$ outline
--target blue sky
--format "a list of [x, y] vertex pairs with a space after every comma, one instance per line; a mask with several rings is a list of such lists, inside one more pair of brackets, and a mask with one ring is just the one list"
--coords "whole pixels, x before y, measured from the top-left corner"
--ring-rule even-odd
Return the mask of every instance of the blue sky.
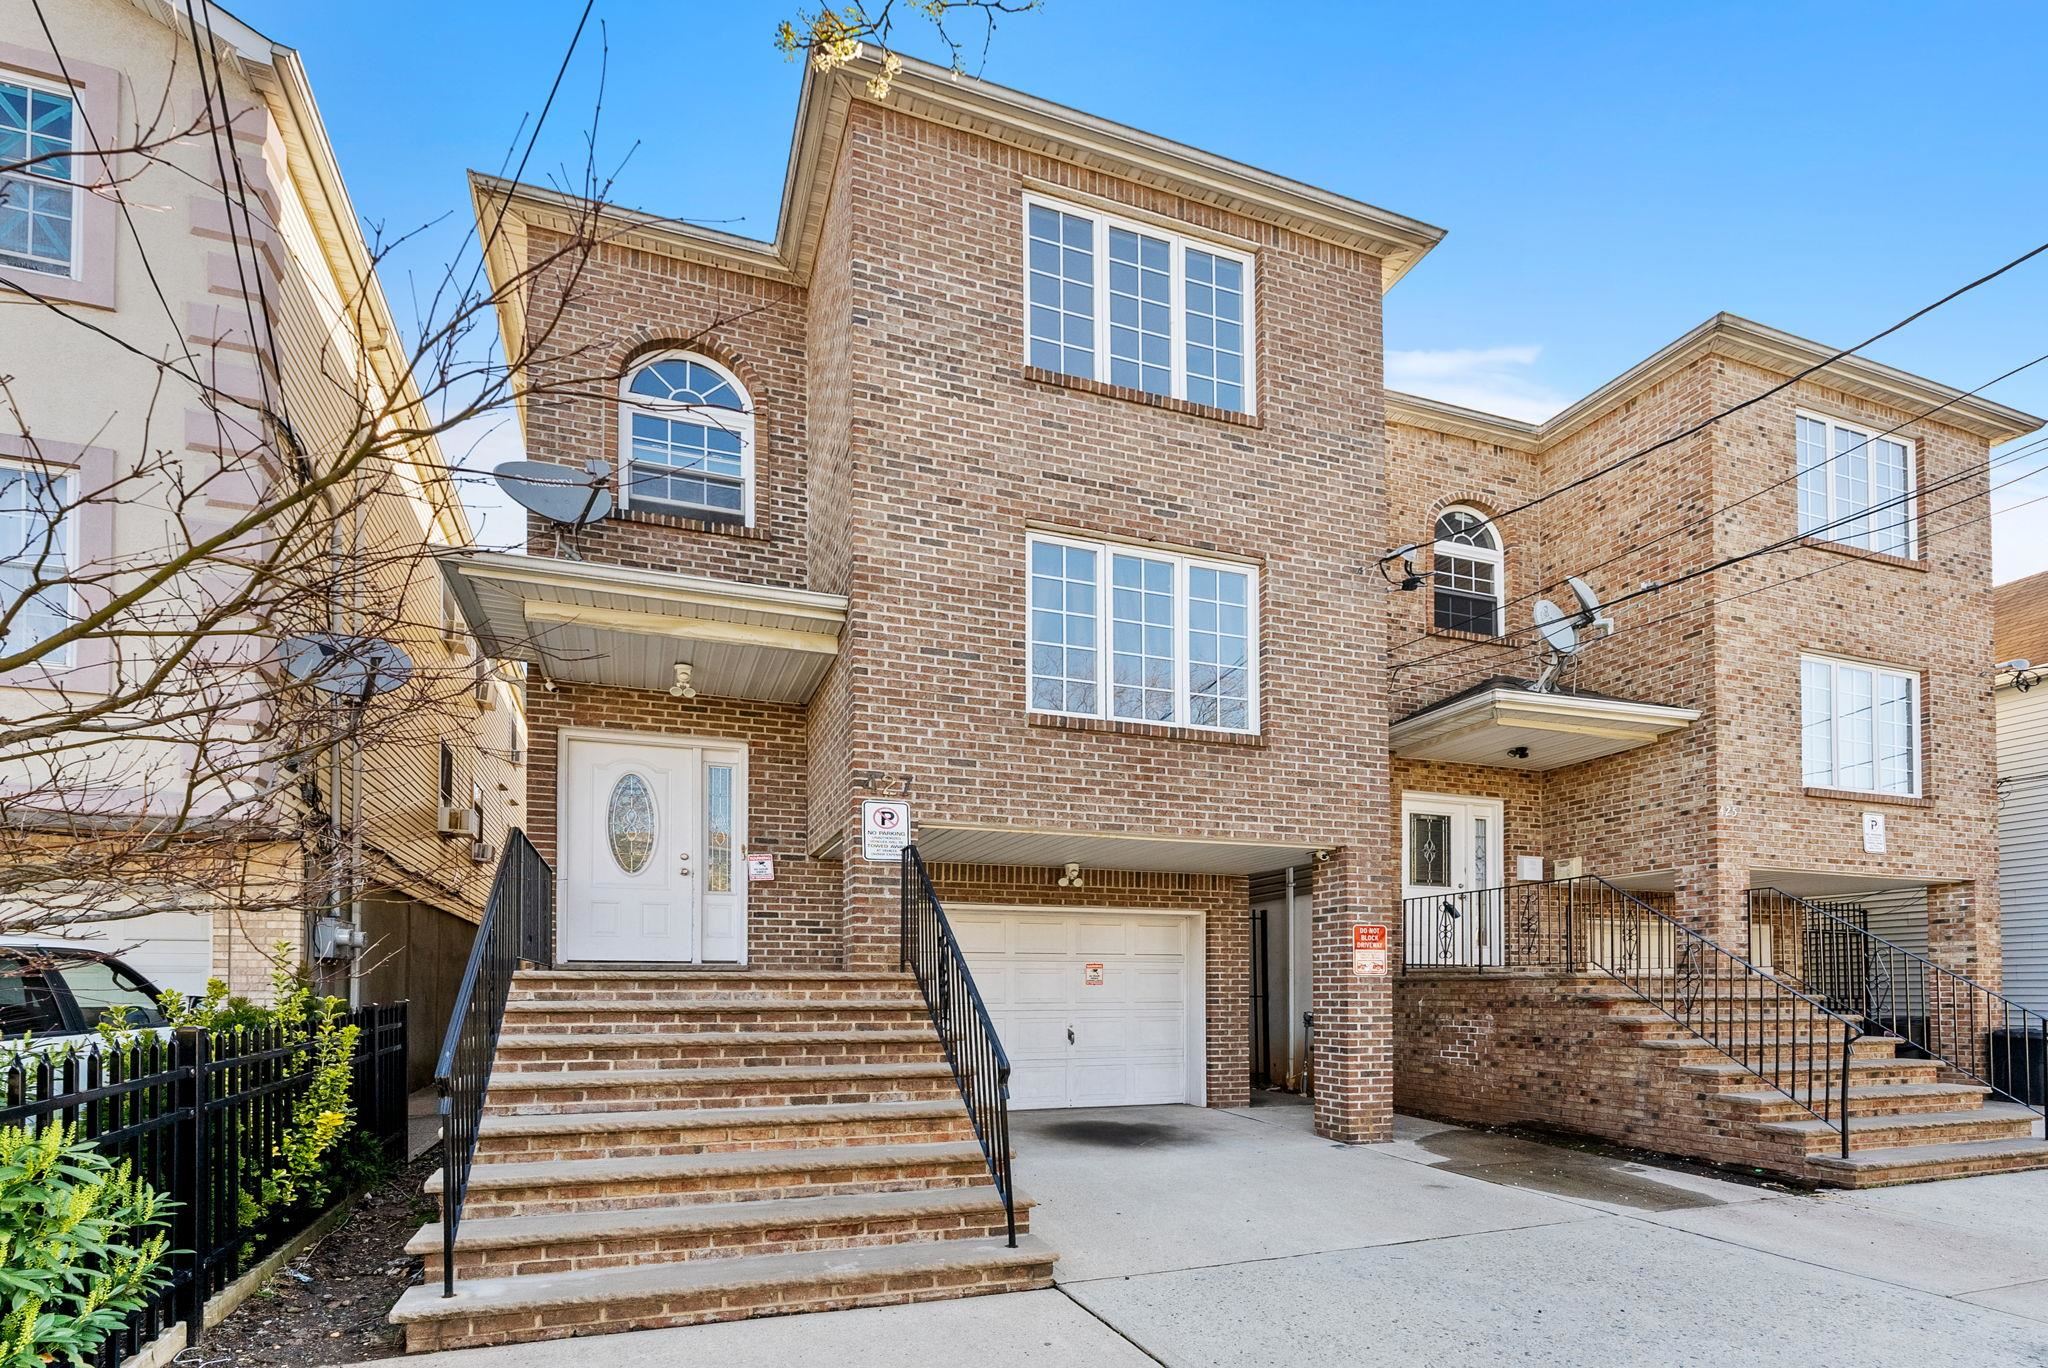
[[[2039, 54], [2048, 48], [2048, 7], [2026, 4], [1838, 4], [1350, 6], [1047, 0], [1042, 11], [1004, 21], [983, 69], [990, 79], [1390, 208], [1449, 229], [1447, 240], [1388, 297], [1389, 382], [1454, 401], [1534, 418], [1562, 406], [1722, 308], [1838, 346], [1854, 342], [2048, 237], [2048, 166], [2039, 96]], [[303, 53], [359, 213], [395, 232], [450, 214], [391, 263], [385, 283], [403, 317], [407, 269], [428, 276], [457, 248], [469, 218], [463, 172], [498, 167], [522, 115], [538, 109], [581, 4], [567, 0], [361, 0], [315, 7], [300, 0], [229, 0], [235, 13]], [[771, 48], [772, 27], [794, 3], [598, 0], [610, 47], [598, 160], [625, 163], [614, 199], [764, 238], [772, 234], [800, 73]], [[1967, 388], [2048, 350], [2048, 254], [1871, 349], [1872, 357]], [[527, 176], [581, 164], [601, 55], [594, 21]], [[2048, 500], [1995, 519], [1998, 579], [2048, 569]], [[1988, 394], [2048, 416], [2048, 361]], [[487, 542], [515, 536], [511, 521], [471, 484]], [[517, 453], [509, 427], [485, 438], [468, 460], [481, 466]], [[2048, 493], [2046, 473], [1998, 493], [2002, 506]], [[926, 29], [907, 24], [897, 46], [935, 57]], [[1999, 480], [2048, 464], [2047, 450], [1999, 470]]]

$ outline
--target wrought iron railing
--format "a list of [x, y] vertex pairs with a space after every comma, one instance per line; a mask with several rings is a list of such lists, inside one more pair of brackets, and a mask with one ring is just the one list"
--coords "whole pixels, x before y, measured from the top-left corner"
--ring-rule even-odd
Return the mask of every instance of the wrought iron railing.
[[907, 845], [901, 858], [901, 961], [916, 976], [1005, 1211], [1009, 1245], [1016, 1246], [1014, 1187], [1008, 1111], [1010, 1063], [917, 848]]
[[1563, 974], [1598, 973], [1609, 978], [1839, 1133], [1842, 1154], [1849, 1151], [1849, 1062], [1861, 1027], [1819, 998], [1780, 979], [1628, 891], [1594, 875], [1410, 898], [1404, 904], [1402, 972], [1532, 970]]
[[473, 1161], [492, 1066], [512, 980], [522, 963], [550, 963], [555, 878], [551, 867], [519, 829], [509, 832], [450, 1017], [435, 1073], [442, 1135], [442, 1215], [444, 1296], [454, 1296], [456, 1238]]
[[2048, 1118], [2048, 1018], [1847, 918], [1841, 909], [1769, 888], [1750, 890], [1748, 904], [1752, 948], [1767, 940], [1773, 969], [1842, 1012], [1860, 1015], [1869, 1027], [1897, 1037], [1916, 1050]]

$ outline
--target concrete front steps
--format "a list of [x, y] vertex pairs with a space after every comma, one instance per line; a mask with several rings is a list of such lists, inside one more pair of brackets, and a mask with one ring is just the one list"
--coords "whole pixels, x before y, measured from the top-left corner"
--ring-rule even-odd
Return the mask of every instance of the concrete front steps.
[[[1008, 1246], [1004, 1209], [915, 983], [903, 974], [677, 972], [525, 971], [513, 983], [455, 1250], [456, 1296], [441, 1297], [441, 1224], [424, 1225], [407, 1247], [427, 1265], [424, 1285], [408, 1290], [391, 1313], [413, 1351], [547, 1339], [631, 1329], [1048, 1287], [1055, 1255], [1028, 1234], [1030, 1202], [1017, 1199], [1018, 1247]], [[439, 1172], [425, 1190], [442, 1197]]]
[[1675, 1083], [1687, 1102], [1700, 1109], [1701, 1134], [1717, 1152], [1701, 1156], [1759, 1166], [1820, 1185], [1862, 1188], [1942, 1178], [2048, 1168], [2048, 1143], [2034, 1136], [2040, 1117], [2027, 1107], [1993, 1099], [1992, 1089], [1963, 1078], [1937, 1060], [1899, 1057], [1899, 1039], [1872, 1033], [1852, 1044], [1849, 1075], [1849, 1156], [1843, 1158], [1841, 1130], [1815, 1113], [1839, 1114], [1839, 1025], [1806, 1009], [1787, 1010], [1747, 995], [1714, 1001], [1708, 1009], [1721, 1037], [1737, 1044], [1742, 1063], [1633, 994], [1608, 985], [1582, 985], [1568, 995], [1647, 1055], [1645, 1067]]

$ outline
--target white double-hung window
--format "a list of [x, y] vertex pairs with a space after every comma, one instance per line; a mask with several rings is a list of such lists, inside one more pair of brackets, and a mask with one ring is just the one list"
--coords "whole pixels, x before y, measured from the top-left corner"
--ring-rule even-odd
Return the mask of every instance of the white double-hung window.
[[73, 173], [75, 102], [70, 95], [8, 80], [0, 80], [0, 167], [14, 167], [0, 176], [0, 265], [62, 276], [69, 276], [74, 270], [78, 190]]
[[1920, 680], [1914, 672], [1828, 657], [1809, 655], [1801, 657], [1803, 779], [1805, 786], [1902, 796], [1920, 795]]
[[[27, 650], [66, 629], [73, 621], [71, 520], [72, 476], [11, 465], [0, 465], [0, 614], [5, 614], [5, 630], [0, 632], [0, 651]], [[48, 653], [42, 664], [60, 667], [71, 663], [71, 645]]]
[[1800, 412], [1796, 419], [1799, 532], [1861, 549], [1904, 557], [1916, 555], [1915, 478], [1914, 446], [1910, 442], [1828, 418]]
[[1257, 570], [1244, 563], [1214, 561], [1143, 547], [1033, 533], [1028, 544], [1029, 706], [1033, 711], [1075, 717], [1135, 721], [1243, 733], [1257, 732]]
[[1253, 263], [1249, 255], [1153, 226], [1028, 195], [1025, 201], [1027, 363], [1037, 368], [1247, 414], [1254, 410], [1252, 316]]

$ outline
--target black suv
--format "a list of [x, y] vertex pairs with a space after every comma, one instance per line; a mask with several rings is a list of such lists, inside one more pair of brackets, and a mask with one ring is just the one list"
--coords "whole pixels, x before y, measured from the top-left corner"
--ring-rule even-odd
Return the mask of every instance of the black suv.
[[0, 941], [0, 1040], [33, 1034], [37, 1039], [92, 1032], [109, 1011], [125, 1011], [125, 1024], [133, 1028], [160, 1028], [166, 1023], [158, 1003], [159, 989], [114, 955], [59, 942]]

